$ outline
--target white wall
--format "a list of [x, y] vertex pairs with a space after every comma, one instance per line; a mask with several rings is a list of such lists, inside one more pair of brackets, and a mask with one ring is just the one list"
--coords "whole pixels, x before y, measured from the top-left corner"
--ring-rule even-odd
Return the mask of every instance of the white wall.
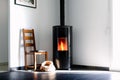
[[[66, 0], [66, 24], [74, 26], [73, 27], [73, 64], [81, 65], [98, 66], [109, 67], [110, 63], [111, 49], [111, 35], [110, 16], [110, 7], [109, 0]], [[59, 24], [59, 0], [37, 0], [37, 7], [36, 9], [17, 5], [14, 4], [14, 0], [10, 0], [10, 48], [10, 67], [13, 67], [24, 66], [24, 56], [23, 45], [21, 36], [20, 31], [23, 28], [34, 28], [36, 32], [37, 48], [40, 49], [44, 49], [48, 51], [49, 53], [49, 59], [52, 60], [52, 26], [58, 24]]]
[[[49, 59], [52, 60], [52, 26], [58, 24], [59, 24], [59, 0], [37, 0], [37, 7], [36, 9], [22, 6], [16, 5], [14, 4], [14, 0], [10, 0], [10, 67], [13, 67], [24, 66], [24, 57], [23, 44], [20, 31], [23, 28], [34, 28], [35, 30], [36, 38], [37, 48], [40, 49], [44, 49], [48, 51], [49, 55]], [[30, 61], [29, 64], [31, 64]]]
[[113, 34], [113, 41], [112, 39], [113, 47], [112, 61], [111, 67], [111, 70], [115, 70], [120, 71], [120, 0], [112, 0], [112, 24], [113, 30], [112, 28]]
[[111, 46], [111, 33], [110, 18], [110, 10], [111, 6], [109, 0], [67, 0], [66, 7], [66, 24], [74, 26], [73, 27], [73, 64], [80, 65], [98, 66], [109, 67], [110, 65]]
[[0, 0], [0, 63], [8, 62], [8, 0]]

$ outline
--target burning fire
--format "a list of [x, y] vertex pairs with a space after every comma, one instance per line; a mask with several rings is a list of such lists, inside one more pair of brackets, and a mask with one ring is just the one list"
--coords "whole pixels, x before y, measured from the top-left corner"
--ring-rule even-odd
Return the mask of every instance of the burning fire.
[[65, 38], [59, 38], [58, 43], [58, 51], [67, 51], [68, 50], [67, 43], [67, 39]]

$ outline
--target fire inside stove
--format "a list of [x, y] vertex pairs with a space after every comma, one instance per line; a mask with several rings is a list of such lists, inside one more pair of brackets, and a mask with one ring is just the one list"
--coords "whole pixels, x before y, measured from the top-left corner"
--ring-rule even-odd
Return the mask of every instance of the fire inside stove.
[[61, 37], [63, 38], [58, 38], [58, 51], [67, 51], [68, 49], [68, 45], [67, 38]]

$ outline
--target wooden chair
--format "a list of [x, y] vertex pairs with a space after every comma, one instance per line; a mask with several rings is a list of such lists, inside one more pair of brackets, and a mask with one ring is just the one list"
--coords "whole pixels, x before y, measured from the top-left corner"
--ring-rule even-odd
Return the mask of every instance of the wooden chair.
[[[45, 55], [45, 60], [48, 60], [48, 55], [47, 51], [43, 50], [36, 50], [35, 37], [34, 33], [34, 29], [22, 29], [23, 33], [24, 49], [25, 56], [24, 54], [25, 58], [24, 56], [25, 60], [25, 69], [32, 68], [34, 68], [35, 71], [37, 67], [37, 63], [36, 56], [39, 55]], [[32, 55], [33, 57], [34, 62], [34, 66], [31, 66], [27, 65], [27, 55]]]

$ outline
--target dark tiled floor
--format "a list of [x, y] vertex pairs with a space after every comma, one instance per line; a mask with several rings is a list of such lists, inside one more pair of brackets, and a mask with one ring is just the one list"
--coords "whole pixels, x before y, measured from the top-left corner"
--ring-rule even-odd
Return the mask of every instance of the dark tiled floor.
[[[97, 67], [85, 66], [71, 66], [70, 70], [94, 70], [105, 71], [109, 71], [109, 68], [103, 67]], [[18, 68], [14, 68], [10, 69], [14, 71], [15, 70], [23, 70], [28, 71], [23, 67], [16, 67]], [[40, 66], [38, 66], [37, 69], [38, 72], [40, 72]], [[34, 69], [27, 69], [30, 70], [34, 71]]]
[[64, 71], [48, 72], [28, 72], [24, 71], [26, 72], [16, 71], [12, 71], [14, 72], [10, 72], [0, 73], [0, 80], [120, 80], [119, 75], [120, 77], [120, 73], [117, 73], [117, 76], [116, 73], [114, 73], [103, 71], [105, 72], [97, 71]]

